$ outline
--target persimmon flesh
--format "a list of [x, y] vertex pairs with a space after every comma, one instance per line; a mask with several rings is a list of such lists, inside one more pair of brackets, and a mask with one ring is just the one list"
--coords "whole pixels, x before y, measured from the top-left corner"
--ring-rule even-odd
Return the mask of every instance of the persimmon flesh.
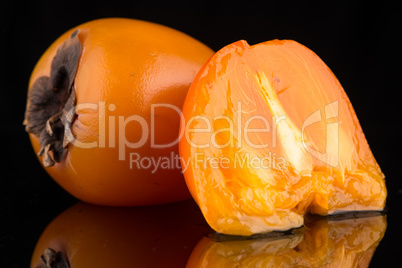
[[190, 87], [183, 108], [185, 122], [182, 126], [183, 137], [179, 145], [186, 183], [208, 222], [214, 230], [227, 234], [244, 235], [295, 228], [303, 225], [303, 217], [307, 212], [324, 215], [345, 211], [383, 210], [386, 198], [386, 189], [383, 175], [370, 149], [349, 99], [335, 76], [316, 54], [304, 46], [292, 40], [274, 40], [250, 46], [244, 41], [239, 41], [222, 48], [203, 66]]
[[193, 251], [187, 263], [187, 268], [206, 267], [213, 265], [217, 267], [314, 267], [368, 267], [377, 247], [384, 236], [387, 224], [385, 215], [373, 215], [369, 217], [347, 218], [346, 214], [339, 219], [333, 220], [321, 219], [306, 223], [306, 227], [289, 234], [276, 233], [271, 236], [267, 235], [256, 239], [220, 240], [208, 237], [202, 238]]

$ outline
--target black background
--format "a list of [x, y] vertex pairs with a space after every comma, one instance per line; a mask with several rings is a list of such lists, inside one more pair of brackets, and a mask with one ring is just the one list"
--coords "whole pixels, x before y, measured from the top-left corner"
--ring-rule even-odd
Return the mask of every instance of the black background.
[[61, 212], [77, 201], [62, 189], [47, 175], [38, 162], [22, 125], [25, 107], [28, 80], [35, 63], [50, 44], [66, 30], [89, 20], [106, 17], [126, 17], [147, 20], [175, 28], [196, 38], [215, 50], [237, 40], [244, 39], [253, 44], [273, 39], [293, 39], [305, 45], [318, 54], [336, 75], [351, 100], [371, 148], [386, 177], [388, 192], [387, 206], [388, 227], [384, 238], [377, 249], [371, 263], [371, 267], [400, 264], [401, 241], [400, 227], [402, 223], [401, 211], [402, 207], [401, 149], [401, 113], [400, 92], [401, 54], [400, 47], [401, 29], [400, 10], [395, 1], [374, 1], [361, 4], [354, 2], [299, 1], [295, 2], [264, 1], [263, 4], [249, 1], [204, 2], [184, 2], [179, 4], [166, 1], [161, 4], [150, 1], [112, 1], [104, 2], [64, 1], [38, 1], [1, 2], [1, 70], [0, 74], [1, 104], [1, 149], [2, 155], [0, 177], [1, 218], [0, 255], [2, 267], [28, 267], [32, 251], [39, 236], [48, 223]]

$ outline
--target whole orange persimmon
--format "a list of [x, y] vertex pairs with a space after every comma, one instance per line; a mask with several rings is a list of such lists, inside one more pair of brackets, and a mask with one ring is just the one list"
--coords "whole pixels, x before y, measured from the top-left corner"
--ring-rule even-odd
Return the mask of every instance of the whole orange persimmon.
[[31, 267], [72, 267], [76, 268], [101, 267], [184, 267], [193, 249], [199, 240], [210, 231], [199, 210], [193, 200], [188, 200], [171, 204], [159, 205], [148, 207], [103, 207], [80, 202], [74, 205], [55, 218], [44, 230], [37, 242], [31, 260]]
[[30, 78], [26, 113], [24, 123], [28, 132], [34, 149], [46, 170], [54, 180], [75, 197], [94, 204], [127, 206], [132, 205], [145, 205], [172, 202], [186, 199], [190, 197], [183, 178], [179, 161], [177, 141], [180, 119], [180, 110], [187, 91], [198, 70], [213, 53], [210, 48], [186, 34], [162, 25], [133, 19], [115, 18], [106, 18], [87, 22], [66, 32], [49, 47], [37, 63]]

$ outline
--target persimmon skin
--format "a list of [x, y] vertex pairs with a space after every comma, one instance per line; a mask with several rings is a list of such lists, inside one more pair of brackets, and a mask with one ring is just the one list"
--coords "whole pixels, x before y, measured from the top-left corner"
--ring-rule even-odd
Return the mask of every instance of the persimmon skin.
[[[251, 46], [242, 40], [226, 46], [217, 52], [201, 69], [191, 85], [182, 109], [186, 124], [182, 125], [184, 134], [179, 145], [182, 164], [187, 185], [193, 197], [199, 205], [207, 221], [215, 231], [227, 234], [248, 236], [257, 233], [287, 230], [302, 226], [304, 214], [309, 213], [325, 215], [346, 211], [383, 210], [387, 194], [383, 174], [369, 147], [349, 99], [336, 77], [319, 57], [309, 49], [292, 40], [273, 40]], [[255, 167], [246, 158], [256, 160], [269, 159], [268, 165]], [[208, 159], [225, 159], [224, 163], [216, 165]], [[258, 130], [245, 134], [248, 122], [254, 123], [250, 129]], [[254, 117], [260, 121], [247, 121]], [[249, 166], [242, 165], [245, 158]]]
[[[145, 157], [157, 159], [179, 154], [177, 144], [163, 148], [151, 148], [151, 132], [143, 146], [134, 149], [121, 146], [120, 134], [128, 142], [134, 143], [141, 138], [144, 130], [140, 124], [134, 121], [129, 122], [121, 129], [126, 133], [119, 133], [121, 122], [133, 115], [143, 118], [149, 127], [151, 126], [151, 104], [165, 103], [180, 108], [190, 85], [198, 70], [214, 52], [207, 46], [183, 33], [165, 26], [139, 20], [119, 18], [106, 18], [88, 22], [73, 28], [62, 35], [47, 49], [36, 65], [30, 78], [29, 89], [39, 77], [49, 75], [52, 60], [58, 48], [75, 30], [79, 29], [78, 37], [82, 46], [82, 50], [74, 83], [77, 105], [93, 105], [89, 108], [79, 110], [71, 129], [75, 139], [85, 144], [96, 143], [94, 148], [83, 148], [69, 144], [67, 153], [63, 161], [45, 169], [54, 180], [75, 197], [86, 202], [103, 205], [118, 206], [148, 205], [172, 202], [188, 199], [190, 195], [184, 181], [180, 165], [163, 169], [141, 168], [134, 164], [130, 167], [130, 153]], [[178, 134], [180, 114], [173, 110], [155, 110], [154, 124], [155, 130], [153, 137], [156, 144], [167, 144], [176, 140]], [[38, 137], [29, 133], [34, 150], [37, 154], [40, 148]], [[99, 111], [104, 113], [104, 119], [100, 120]]]

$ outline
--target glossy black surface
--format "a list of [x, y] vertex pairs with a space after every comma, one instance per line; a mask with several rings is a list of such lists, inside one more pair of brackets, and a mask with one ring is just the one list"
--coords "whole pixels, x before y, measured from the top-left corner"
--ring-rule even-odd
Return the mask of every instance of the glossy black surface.
[[307, 46], [319, 55], [335, 74], [343, 86], [353, 105], [374, 155], [386, 176], [388, 190], [387, 209], [387, 230], [370, 263], [370, 267], [395, 267], [400, 264], [402, 213], [401, 144], [400, 123], [401, 119], [400, 86], [401, 56], [399, 40], [401, 31], [400, 16], [396, 2], [384, 1], [362, 5], [353, 3], [343, 4], [337, 2], [324, 4], [319, 1], [308, 3], [301, 1], [296, 4], [265, 1], [263, 5], [253, 4], [249, 2], [216, 2], [211, 5], [205, 2], [195, 3], [189, 1], [181, 4], [176, 4], [169, 1], [159, 4], [147, 1], [111, 1], [103, 2], [97, 1], [90, 5], [81, 2], [31, 1], [24, 3], [8, 1], [2, 4], [0, 44], [2, 48], [0, 80], [1, 84], [1, 137], [3, 158], [1, 162], [0, 189], [1, 196], [0, 215], [0, 267], [28, 267], [34, 247], [43, 230], [58, 215], [77, 201], [62, 189], [47, 175], [38, 162], [22, 125], [29, 76], [36, 62], [48, 46], [63, 32], [83, 22], [102, 17], [129, 17], [157, 22], [180, 30], [200, 40], [215, 50], [237, 40], [244, 39], [253, 44], [273, 39], [293, 39]]

